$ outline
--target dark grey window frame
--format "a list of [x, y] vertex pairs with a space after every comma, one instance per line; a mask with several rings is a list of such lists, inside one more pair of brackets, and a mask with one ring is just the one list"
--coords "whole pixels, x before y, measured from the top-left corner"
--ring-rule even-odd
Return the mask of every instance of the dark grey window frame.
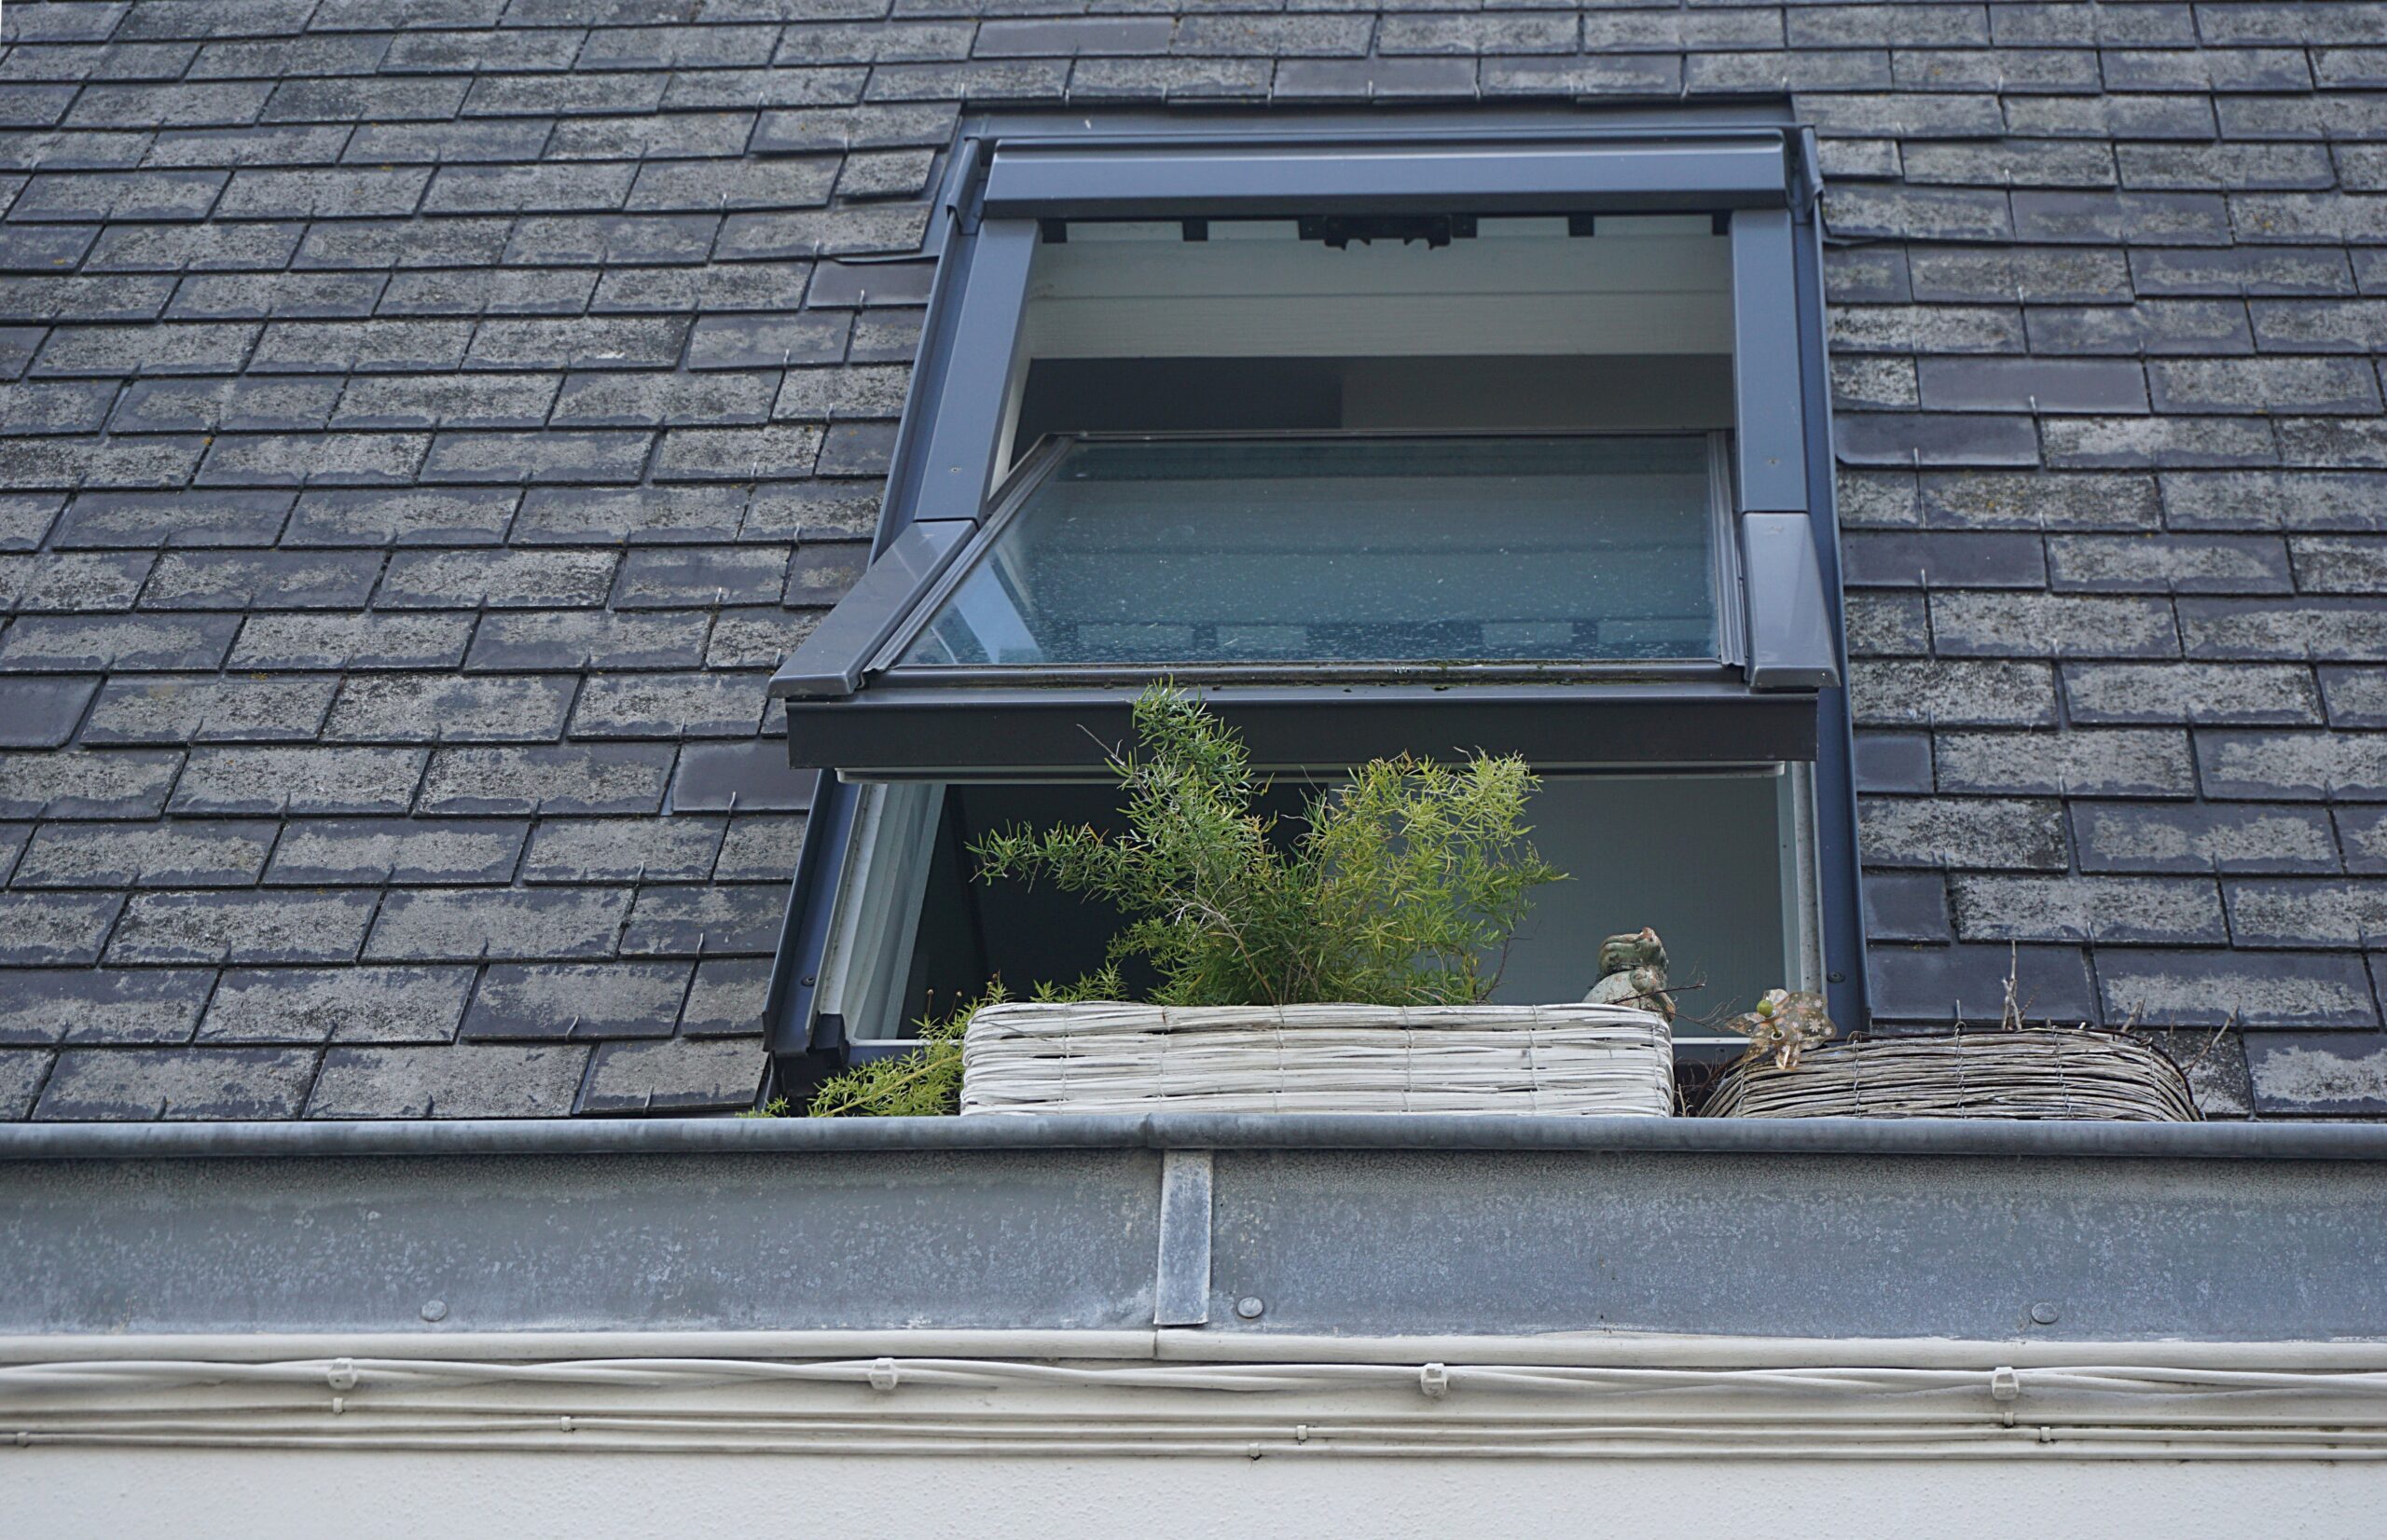
[[[1291, 665], [1276, 680], [1219, 680], [1205, 687], [1267, 763], [1319, 763], [1319, 707], [1331, 705], [1332, 750], [1346, 763], [1414, 740], [1415, 712], [1429, 708], [1460, 737], [1553, 763], [1581, 763], [1587, 716], [1596, 712], [1601, 738], [1644, 744], [1648, 761], [1798, 760], [1814, 763], [1826, 979], [1842, 1020], [1863, 1019], [1862, 967], [1829, 459], [1814, 144], [1776, 108], [1704, 113], [1238, 116], [1018, 115], [963, 124], [927, 241], [940, 264], [870, 570], [774, 678], [771, 693], [788, 704], [791, 762], [822, 769], [768, 1007], [780, 1079], [796, 1082], [845, 1060], [836, 1023], [815, 1022], [811, 998], [851, 833], [854, 798], [835, 769], [887, 778], [968, 763], [975, 774], [1038, 774], [1085, 758], [1088, 742], [1121, 736], [1133, 681], [963, 682], [930, 689], [889, 688], [871, 667], [957, 561], [982, 543], [1031, 268], [1043, 220], [1096, 217], [1258, 217], [1318, 212], [1563, 213], [1707, 212], [1729, 219], [1734, 297], [1734, 477], [1742, 586], [1740, 679], [1679, 677], [1641, 667], [1587, 692], [1581, 680], [1447, 685], [1409, 680], [1341, 687]], [[984, 764], [987, 721], [1002, 722], [1003, 763]]]

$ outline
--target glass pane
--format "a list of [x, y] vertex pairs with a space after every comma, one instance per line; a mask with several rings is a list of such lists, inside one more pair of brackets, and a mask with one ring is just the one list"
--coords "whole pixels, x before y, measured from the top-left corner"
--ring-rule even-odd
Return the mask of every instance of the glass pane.
[[1547, 438], [1310, 438], [1079, 442], [1038, 488], [905, 653], [899, 665], [1699, 659], [1718, 656], [1706, 444], [1697, 435]]

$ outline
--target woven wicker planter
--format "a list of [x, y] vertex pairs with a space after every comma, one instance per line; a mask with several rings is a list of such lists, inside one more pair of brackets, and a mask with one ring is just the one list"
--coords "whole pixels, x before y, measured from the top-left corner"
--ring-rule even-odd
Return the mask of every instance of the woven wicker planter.
[[1780, 1070], [1769, 1060], [1745, 1061], [1721, 1078], [1702, 1110], [1702, 1116], [1756, 1118], [1858, 1117], [1874, 1118], [1950, 1117], [2032, 1120], [2201, 1121], [2185, 1077], [2170, 1058], [2145, 1042], [2108, 1033], [2072, 1029], [2024, 1029], [1928, 1038], [1880, 1039], [1810, 1049], [1793, 1070]]
[[1666, 1116], [1675, 1107], [1668, 1024], [1650, 1012], [1603, 1005], [1391, 1007], [1324, 1004], [1273, 1008], [1170, 1008], [1096, 1001], [1063, 1005], [1018, 1003], [988, 1007], [973, 1016], [964, 1037], [961, 1113], [1205, 1111], [1348, 1113], [1418, 1112]]

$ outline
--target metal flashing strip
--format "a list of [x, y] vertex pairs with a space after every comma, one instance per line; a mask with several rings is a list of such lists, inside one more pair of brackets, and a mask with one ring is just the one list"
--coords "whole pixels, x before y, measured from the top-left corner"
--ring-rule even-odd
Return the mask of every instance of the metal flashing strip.
[[2264, 1122], [2138, 1123], [1972, 1119], [1669, 1119], [1417, 1114], [1223, 1114], [1165, 1112], [1141, 1115], [853, 1119], [397, 1120], [378, 1121], [82, 1123], [0, 1123], [0, 1162], [331, 1158], [736, 1154], [845, 1151], [1281, 1149], [1545, 1151], [1786, 1156], [1976, 1157], [2387, 1162], [2387, 1122]]
[[1779, 131], [1759, 131], [1731, 138], [1633, 140], [1594, 135], [1551, 140], [1421, 142], [1404, 145], [1338, 143], [1331, 136], [1304, 136], [1304, 142], [1129, 148], [1094, 144], [998, 144], [986, 184], [985, 209], [989, 216], [1072, 218], [1212, 216], [1424, 210], [1483, 213], [1712, 211], [1786, 205], [1788, 196], [1786, 146]]

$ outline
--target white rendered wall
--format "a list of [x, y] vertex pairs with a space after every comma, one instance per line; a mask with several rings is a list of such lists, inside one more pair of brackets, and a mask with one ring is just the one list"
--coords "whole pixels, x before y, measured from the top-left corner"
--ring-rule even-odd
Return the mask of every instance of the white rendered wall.
[[2249, 1536], [2374, 1540], [2387, 1530], [2387, 1464], [1971, 1461], [1967, 1463], [1535, 1460], [914, 1457], [62, 1448], [0, 1448], [0, 1531], [13, 1539], [212, 1540], [540, 1537], [728, 1540], [753, 1535], [895, 1540], [930, 1536], [1016, 1536], [1045, 1540], [1250, 1540], [1265, 1536], [1531, 1540], [1627, 1534], [1635, 1540], [1752, 1540], [1783, 1535], [1925, 1540], [1943, 1535], [2063, 1536], [2064, 1540], [2249, 1540]]

